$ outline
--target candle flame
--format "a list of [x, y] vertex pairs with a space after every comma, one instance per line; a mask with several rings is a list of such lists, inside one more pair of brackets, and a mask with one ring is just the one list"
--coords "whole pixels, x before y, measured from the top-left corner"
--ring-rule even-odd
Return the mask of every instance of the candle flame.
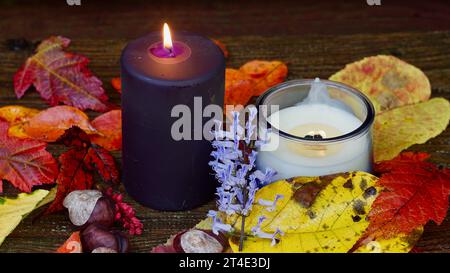
[[172, 50], [173, 46], [171, 35], [169, 27], [167, 23], [164, 23], [163, 30], [163, 45], [165, 49]]

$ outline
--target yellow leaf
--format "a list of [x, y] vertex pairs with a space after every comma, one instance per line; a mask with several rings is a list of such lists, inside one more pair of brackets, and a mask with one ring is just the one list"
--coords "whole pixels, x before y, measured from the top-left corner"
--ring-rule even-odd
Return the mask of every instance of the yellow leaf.
[[421, 236], [423, 232], [423, 227], [416, 230], [410, 234], [402, 234], [392, 238], [388, 239], [379, 239], [372, 241], [367, 242], [359, 247], [353, 252], [358, 253], [406, 253], [410, 252]]
[[212, 219], [209, 217], [205, 219], [196, 224], [195, 228], [198, 229], [207, 230], [211, 230], [212, 228]]
[[352, 86], [366, 94], [372, 102], [375, 108], [377, 113], [405, 105], [412, 104], [428, 100], [430, 96], [431, 92], [430, 82], [426, 76], [420, 69], [393, 56], [382, 55], [367, 57], [359, 61], [349, 64], [343, 69], [331, 76], [330, 80], [341, 82]]
[[49, 191], [40, 189], [28, 194], [24, 193], [20, 193], [16, 198], [8, 198], [0, 197], [0, 246], [6, 237], [12, 232], [25, 216], [35, 209], [38, 204], [49, 194]]
[[374, 128], [374, 154], [375, 162], [392, 159], [405, 149], [415, 144], [421, 144], [438, 135], [446, 129], [450, 118], [450, 104], [445, 98], [433, 98], [431, 100], [413, 105], [405, 106], [390, 110], [377, 115], [375, 119]]
[[[293, 179], [289, 182], [284, 180], [273, 183], [259, 190], [255, 196], [255, 203], [249, 216], [247, 216], [245, 232], [247, 237], [244, 243], [243, 252], [348, 252], [358, 240], [369, 224], [366, 217], [380, 189], [376, 184], [377, 178], [369, 173], [359, 172], [352, 172], [320, 177], [302, 177]], [[261, 228], [262, 232], [273, 233], [277, 228], [284, 232], [279, 242], [272, 247], [270, 239], [264, 239], [252, 236], [251, 228], [256, 225], [260, 216], [264, 216], [268, 218], [263, 222]], [[259, 200], [274, 200], [277, 194], [283, 194], [284, 198], [278, 201], [273, 210], [269, 210], [268, 207], [258, 204]], [[239, 241], [235, 236], [229, 240], [233, 252], [238, 252]], [[233, 219], [232, 225], [237, 233], [239, 233], [240, 219]]]
[[46, 205], [50, 203], [55, 199], [57, 191], [57, 186], [53, 186], [55, 187], [51, 188], [47, 195], [36, 205], [35, 209], [37, 209]]

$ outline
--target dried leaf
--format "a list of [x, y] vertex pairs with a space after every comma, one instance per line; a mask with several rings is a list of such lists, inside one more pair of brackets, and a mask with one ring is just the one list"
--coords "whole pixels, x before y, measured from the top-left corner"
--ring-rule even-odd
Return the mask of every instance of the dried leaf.
[[95, 129], [90, 125], [88, 116], [85, 113], [74, 107], [68, 106], [55, 106], [42, 111], [29, 120], [23, 127], [26, 134], [32, 138], [48, 142], [53, 142], [63, 135], [66, 130], [74, 126], [77, 126], [89, 134], [97, 133]]
[[[246, 219], [245, 231], [248, 235], [244, 244], [243, 252], [348, 252], [359, 239], [369, 224], [366, 217], [379, 190], [375, 183], [378, 179], [371, 174], [360, 172], [353, 172], [320, 177], [303, 177], [295, 178], [290, 182], [283, 180], [264, 187], [256, 193], [254, 206], [250, 214]], [[251, 228], [256, 226], [260, 216], [265, 216], [266, 220], [262, 222], [261, 230], [268, 233], [272, 233], [279, 229], [284, 233], [279, 242], [272, 246], [270, 240], [251, 236]], [[273, 200], [277, 194], [281, 194], [285, 197], [278, 201], [273, 210], [268, 210], [266, 206], [262, 206], [257, 202], [261, 199], [268, 200]], [[233, 225], [238, 234], [240, 229], [240, 219], [230, 218], [228, 223]], [[238, 241], [232, 237], [229, 242], [233, 252], [238, 252]], [[313, 186], [319, 191], [310, 191]]]
[[428, 155], [423, 153], [416, 154], [411, 152], [405, 152], [392, 160], [381, 162], [375, 165], [375, 171], [383, 174], [377, 183], [385, 189], [380, 194], [374, 203], [371, 211], [369, 215], [370, 223], [366, 236], [370, 238], [391, 238], [396, 235], [401, 233], [408, 234], [417, 228], [421, 227], [431, 220], [438, 224], [442, 223], [447, 213], [449, 207], [448, 198], [450, 194], [450, 174], [449, 169], [441, 170], [433, 164], [425, 161]]
[[432, 98], [434, 99], [414, 105], [405, 106], [381, 113], [376, 116], [374, 126], [374, 154], [375, 162], [392, 159], [405, 149], [415, 144], [421, 144], [438, 135], [446, 129], [450, 118], [450, 109], [449, 102], [442, 98]]
[[[339, 174], [320, 177], [299, 177], [283, 181], [276, 182], [261, 189], [257, 192], [252, 212], [246, 219], [245, 229], [247, 236], [244, 242], [244, 251], [251, 252], [332, 252], [385, 252], [406, 253], [411, 251], [423, 232], [423, 228], [420, 224], [411, 232], [406, 233], [400, 232], [389, 238], [375, 238], [367, 235], [363, 227], [348, 231], [349, 226], [353, 229], [355, 224], [350, 224], [353, 220], [367, 227], [372, 224], [368, 221], [367, 213], [383, 213], [383, 211], [374, 212], [374, 204], [370, 204], [384, 190], [377, 183], [377, 178], [369, 174], [358, 172]], [[260, 216], [267, 217], [262, 223], [262, 230], [270, 234], [278, 228], [285, 233], [277, 245], [271, 246], [271, 240], [252, 237], [251, 230], [257, 223]], [[259, 200], [273, 200], [276, 194], [281, 194], [288, 198], [279, 199], [274, 210], [270, 210], [265, 206], [259, 205]], [[224, 216], [227, 223], [234, 225], [235, 230], [232, 234], [239, 234], [239, 226], [241, 218], [234, 216]], [[211, 230], [213, 225], [210, 217], [196, 224], [197, 229]], [[237, 237], [231, 237], [230, 243], [233, 251], [238, 251], [238, 241]], [[419, 161], [426, 159], [427, 155], [417, 154], [409, 157]], [[411, 162], [404, 161], [402, 167], [411, 166]], [[400, 160], [395, 163], [400, 165]], [[338, 246], [343, 244], [347, 247]]]
[[78, 231], [73, 233], [72, 233], [70, 237], [66, 240], [64, 244], [58, 248], [56, 252], [59, 253], [82, 253], [82, 247], [80, 237], [80, 232]]
[[165, 244], [158, 245], [152, 248], [151, 253], [177, 253], [177, 251], [174, 246], [173, 243], [173, 241], [177, 234], [169, 237]]
[[121, 79], [120, 77], [116, 77], [111, 80], [111, 83], [114, 89], [120, 93], [122, 92], [122, 88]]
[[178, 252], [174, 249], [173, 245], [169, 244], [167, 245], [158, 245], [153, 248], [152, 247], [151, 253], [176, 253]]
[[213, 42], [221, 49], [223, 53], [225, 58], [228, 58], [229, 54], [229, 53], [226, 47], [223, 43], [216, 39], [212, 39]]
[[387, 110], [405, 105], [414, 104], [429, 99], [431, 92], [430, 82], [424, 73], [419, 69], [393, 56], [380, 55], [378, 56], [368, 57], [356, 62], [349, 64], [343, 69], [330, 77], [330, 80], [341, 82], [352, 86], [366, 94], [370, 99], [374, 105], [377, 112], [382, 112]]
[[225, 94], [224, 105], [246, 105], [253, 95], [253, 80], [248, 76], [244, 73], [239, 70], [233, 69], [228, 69], [227, 67], [225, 77]]
[[10, 198], [0, 197], [0, 246], [4, 240], [17, 226], [21, 221], [26, 216], [37, 207], [38, 203], [46, 197], [49, 192], [46, 190], [39, 189], [31, 193], [32, 194], [21, 193], [15, 198]]
[[[55, 197], [56, 197], [57, 187], [58, 186], [55, 186], [50, 189], [48, 194], [36, 205], [36, 209], [44, 206], [54, 201]], [[39, 213], [33, 220], [33, 222], [40, 217]]]
[[[56, 161], [51, 154], [46, 151], [47, 144], [40, 141], [28, 139], [21, 139], [8, 136], [8, 123], [4, 121], [0, 121], [0, 179], [8, 180], [13, 186], [25, 192], [31, 192], [32, 187], [36, 185], [48, 184], [53, 183], [58, 173]], [[0, 192], [3, 187], [0, 180]]]
[[423, 232], [423, 227], [421, 227], [409, 234], [401, 234], [389, 239], [384, 239], [368, 240], [361, 244], [354, 252], [357, 253], [409, 253], [414, 247], [417, 242], [420, 238]]
[[286, 78], [288, 71], [286, 64], [279, 61], [262, 61], [256, 60], [244, 64], [239, 70], [233, 69], [226, 69], [225, 82], [225, 105], [247, 105], [251, 98], [255, 96], [259, 96], [269, 88], [284, 81]]
[[33, 84], [36, 89], [45, 100], [52, 106], [62, 103], [76, 107], [83, 110], [90, 109], [97, 111], [104, 111], [108, 110], [107, 101], [108, 99], [102, 86], [102, 82], [97, 77], [93, 76], [87, 67], [89, 60], [84, 56], [63, 51], [69, 46], [70, 40], [60, 36], [56, 36], [43, 41], [38, 47], [35, 54], [27, 59], [25, 63], [16, 73], [14, 77], [14, 87], [17, 97], [21, 98], [29, 87]]
[[99, 174], [106, 182], [117, 182], [119, 177], [118, 170], [113, 157], [109, 152], [102, 148], [91, 144], [88, 135], [78, 127], [73, 127], [67, 131], [58, 141], [69, 147], [69, 150], [60, 155], [59, 159], [60, 167], [60, 171], [57, 180], [57, 191], [55, 200], [47, 210], [47, 214], [58, 211], [63, 210], [62, 202], [69, 193], [75, 190], [80, 190], [91, 189], [94, 183], [93, 178], [95, 173]]
[[96, 117], [91, 123], [92, 127], [99, 133], [97, 134], [91, 135], [91, 141], [96, 144], [110, 151], [121, 150], [122, 146], [122, 126], [121, 117], [122, 113], [121, 110], [113, 110]]
[[286, 64], [280, 61], [268, 61], [254, 60], [247, 63], [241, 66], [239, 70], [247, 75], [254, 80], [252, 96], [258, 96], [265, 92], [269, 88], [278, 84], [282, 82], [286, 79], [288, 73], [288, 69]]
[[9, 136], [14, 136], [20, 138], [26, 138], [30, 137], [24, 132], [23, 126], [32, 118], [39, 113], [39, 110], [16, 105], [9, 105], [11, 106], [0, 107], [0, 119], [3, 119], [9, 123], [9, 128], [8, 132]]

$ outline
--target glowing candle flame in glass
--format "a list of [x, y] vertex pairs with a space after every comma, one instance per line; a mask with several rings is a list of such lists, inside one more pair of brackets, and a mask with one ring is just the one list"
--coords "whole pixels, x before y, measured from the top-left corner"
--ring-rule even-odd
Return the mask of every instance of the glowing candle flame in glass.
[[[274, 180], [285, 179], [298, 176], [317, 176], [352, 171], [363, 171], [370, 172], [372, 167], [372, 141], [371, 132], [374, 119], [374, 109], [368, 98], [358, 90], [337, 82], [317, 79], [313, 80], [298, 80], [283, 83], [266, 91], [257, 102], [258, 106], [265, 106], [268, 112], [263, 114], [262, 123], [268, 122], [263, 127], [269, 126], [273, 131], [269, 134], [269, 142], [261, 147], [257, 157], [257, 165], [260, 170], [270, 167], [278, 171]], [[271, 110], [273, 105], [279, 110]]]

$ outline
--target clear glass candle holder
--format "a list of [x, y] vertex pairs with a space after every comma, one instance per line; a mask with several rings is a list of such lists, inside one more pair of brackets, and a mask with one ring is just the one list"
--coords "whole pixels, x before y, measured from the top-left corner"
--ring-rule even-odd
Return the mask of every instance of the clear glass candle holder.
[[[335, 112], [331, 111], [319, 112], [311, 117], [311, 113], [294, 112], [290, 115], [278, 115], [280, 120], [275, 123], [272, 118], [274, 113], [278, 112], [301, 103], [308, 95], [314, 80], [310, 79], [304, 79], [285, 82], [274, 87], [265, 92], [257, 101], [257, 105], [260, 110], [259, 122], [260, 134], [263, 134], [263, 128], [270, 128], [268, 136], [268, 143], [260, 148], [257, 158], [257, 166], [261, 171], [269, 167], [277, 171], [277, 175], [274, 179], [284, 179], [297, 176], [318, 176], [351, 171], [371, 171], [373, 162], [372, 141], [372, 127], [375, 113], [374, 108], [369, 99], [361, 92], [347, 85], [332, 81], [320, 80], [326, 87], [329, 97], [343, 107], [336, 110], [338, 114], [329, 114]], [[355, 128], [350, 131], [344, 131], [340, 134], [335, 132], [332, 128], [346, 127], [347, 123], [358, 122]], [[285, 128], [302, 117], [304, 124], [298, 127], [299, 129]], [[306, 124], [309, 116], [313, 119], [318, 118], [325, 122], [318, 125]], [[283, 118], [289, 118], [283, 127]], [[305, 135], [299, 135], [299, 131], [303, 130]], [[325, 131], [332, 133], [326, 136]], [[314, 126], [319, 127], [315, 132]], [[309, 130], [313, 130], [309, 133], [305, 133]], [[294, 135], [293, 131], [298, 130]]]

